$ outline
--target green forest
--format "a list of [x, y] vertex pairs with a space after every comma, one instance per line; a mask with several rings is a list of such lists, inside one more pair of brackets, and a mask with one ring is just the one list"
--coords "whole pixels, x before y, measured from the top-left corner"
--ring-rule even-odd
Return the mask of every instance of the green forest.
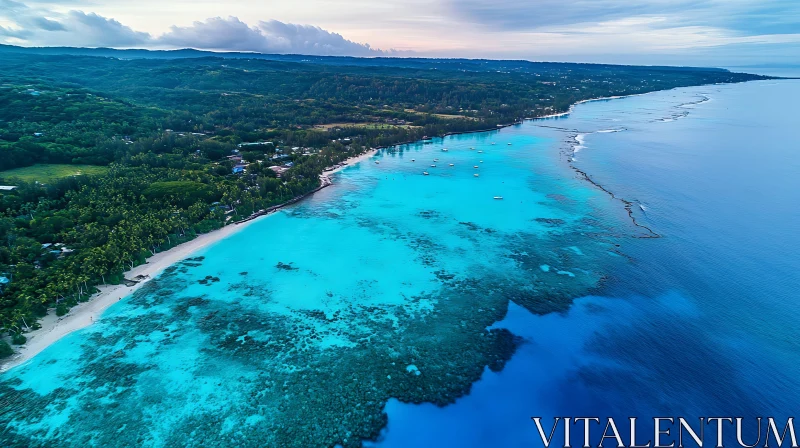
[[566, 111], [575, 101], [703, 84], [740, 82], [762, 78], [723, 70], [462, 60], [322, 58], [218, 56], [167, 58], [125, 58], [103, 55], [38, 54], [13, 47], [0, 47], [0, 314], [0, 357], [12, 354], [12, 344], [24, 344], [26, 332], [38, 327], [37, 320], [49, 312], [64, 315], [78, 302], [87, 301], [99, 285], [124, 282], [123, 273], [161, 251], [317, 189], [323, 170], [363, 151], [450, 133], [492, 129], [528, 118]]

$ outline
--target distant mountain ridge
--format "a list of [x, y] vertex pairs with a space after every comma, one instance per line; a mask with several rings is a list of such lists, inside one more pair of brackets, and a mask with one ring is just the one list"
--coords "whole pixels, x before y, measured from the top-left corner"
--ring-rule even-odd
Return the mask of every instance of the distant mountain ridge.
[[25, 47], [0, 44], [0, 54], [6, 53], [51, 56], [87, 56], [123, 59], [182, 59], [205, 58], [242, 59], [256, 59], [276, 61], [341, 66], [371, 66], [461, 70], [482, 72], [487, 71], [528, 71], [532, 69], [604, 67], [618, 67], [667, 70], [672, 71], [704, 71], [727, 72], [730, 70], [720, 68], [679, 66], [646, 66], [584, 63], [546, 62], [535, 62], [523, 60], [499, 60], [452, 58], [380, 57], [327, 56], [317, 56], [294, 54], [271, 54], [248, 52], [218, 52], [194, 49], [160, 50], [69, 47]]

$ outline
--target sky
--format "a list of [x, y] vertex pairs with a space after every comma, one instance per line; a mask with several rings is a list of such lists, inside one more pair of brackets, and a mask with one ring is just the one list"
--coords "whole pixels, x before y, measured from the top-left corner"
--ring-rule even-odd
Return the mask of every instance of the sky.
[[0, 0], [0, 43], [28, 46], [66, 46], [161, 49], [193, 48], [217, 51], [245, 51], [325, 55], [450, 57], [543, 60], [550, 61], [717, 66], [742, 66], [766, 64], [800, 64], [800, 0], [397, 0], [393, 1], [353, 0]]

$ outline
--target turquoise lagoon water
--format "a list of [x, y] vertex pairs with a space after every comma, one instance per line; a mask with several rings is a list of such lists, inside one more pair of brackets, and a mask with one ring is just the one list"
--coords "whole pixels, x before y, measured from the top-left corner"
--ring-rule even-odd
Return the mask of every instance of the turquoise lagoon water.
[[[256, 222], [243, 231], [171, 268], [139, 292], [109, 309], [100, 322], [57, 343], [31, 361], [0, 376], [2, 441], [11, 446], [358, 446], [362, 445], [392, 447], [426, 446], [503, 447], [541, 446], [530, 416], [633, 416], [788, 415], [799, 400], [798, 299], [800, 168], [790, 130], [800, 123], [789, 107], [800, 99], [800, 82], [773, 81], [727, 86], [706, 86], [580, 105], [569, 117], [531, 122], [493, 132], [456, 136], [388, 150], [337, 175], [336, 185], [287, 210]], [[569, 165], [629, 202], [635, 219], [662, 237], [633, 225], [621, 202], [583, 179]]]
[[213, 446], [360, 446], [363, 439], [375, 438], [386, 424], [385, 405], [391, 397], [410, 403], [453, 404], [487, 369], [498, 372], [523, 341], [506, 329], [486, 329], [505, 317], [510, 300], [536, 314], [568, 310], [571, 300], [596, 290], [616, 265], [630, 262], [619, 250], [619, 240], [638, 232], [606, 194], [577, 177], [558, 150], [566, 136], [526, 125], [494, 132], [455, 136], [386, 150], [367, 161], [335, 175], [335, 183], [302, 203], [256, 222], [240, 232], [174, 266], [133, 295], [108, 310], [97, 324], [63, 339], [26, 364], [2, 375], [2, 435], [7, 444], [25, 446]]
[[[621, 246], [632, 262], [618, 265], [600, 294], [581, 298], [566, 312], [537, 316], [513, 304], [506, 318], [492, 328], [505, 328], [526, 340], [501, 372], [486, 372], [468, 396], [447, 407], [405, 404], [392, 399], [386, 407], [390, 420], [379, 447], [438, 446], [483, 447], [520, 447], [543, 446], [530, 417], [539, 415], [547, 423], [554, 417], [592, 416], [626, 418], [634, 416], [647, 423], [655, 416], [687, 417], [744, 416], [744, 441], [749, 444], [758, 440], [756, 417], [773, 416], [780, 419], [795, 415], [800, 400], [800, 342], [796, 332], [800, 325], [800, 162], [795, 134], [800, 118], [793, 109], [800, 99], [800, 81], [768, 81], [734, 85], [698, 87], [580, 105], [569, 117], [537, 124], [561, 128], [566, 136], [582, 136], [580, 145], [574, 140], [565, 151], [576, 149], [574, 165], [606, 188], [631, 202], [635, 219], [663, 236], [658, 239], [629, 239]], [[738, 446], [732, 426], [724, 426], [726, 446]], [[594, 427], [592, 443], [598, 443], [603, 429]], [[653, 433], [641, 425], [647, 441]]]

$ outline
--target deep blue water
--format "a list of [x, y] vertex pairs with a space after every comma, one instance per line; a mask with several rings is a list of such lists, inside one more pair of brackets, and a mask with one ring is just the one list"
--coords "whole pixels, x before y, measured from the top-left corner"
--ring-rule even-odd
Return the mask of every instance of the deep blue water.
[[574, 164], [614, 194], [633, 202], [634, 217], [663, 236], [658, 239], [628, 239], [621, 248], [634, 262], [619, 268], [601, 296], [582, 297], [567, 313], [536, 316], [519, 307], [511, 307], [505, 321], [496, 324], [526, 338], [526, 343], [500, 373], [486, 371], [469, 396], [448, 407], [402, 404], [395, 400], [386, 405], [390, 420], [380, 447], [439, 446], [542, 446], [530, 417], [579, 416], [619, 417], [700, 416], [786, 417], [796, 412], [800, 397], [800, 238], [800, 146], [795, 139], [800, 119], [794, 108], [800, 98], [800, 81], [769, 81], [735, 85], [698, 87], [580, 105], [569, 117], [543, 123], [585, 134]]
[[[0, 446], [326, 446], [335, 441], [352, 448], [384, 427], [377, 446], [540, 447], [532, 416], [780, 416], [793, 412], [800, 398], [800, 347], [795, 334], [798, 322], [800, 166], [792, 133], [800, 124], [791, 107], [800, 100], [800, 83], [793, 80], [682, 89], [579, 105], [570, 116], [529, 122], [497, 131], [456, 136], [390, 149], [335, 176], [336, 185], [253, 225], [172, 268], [108, 310], [98, 323], [64, 338], [27, 363], [0, 375]], [[581, 177], [572, 165], [631, 206], [638, 228], [625, 213], [624, 203]]]

